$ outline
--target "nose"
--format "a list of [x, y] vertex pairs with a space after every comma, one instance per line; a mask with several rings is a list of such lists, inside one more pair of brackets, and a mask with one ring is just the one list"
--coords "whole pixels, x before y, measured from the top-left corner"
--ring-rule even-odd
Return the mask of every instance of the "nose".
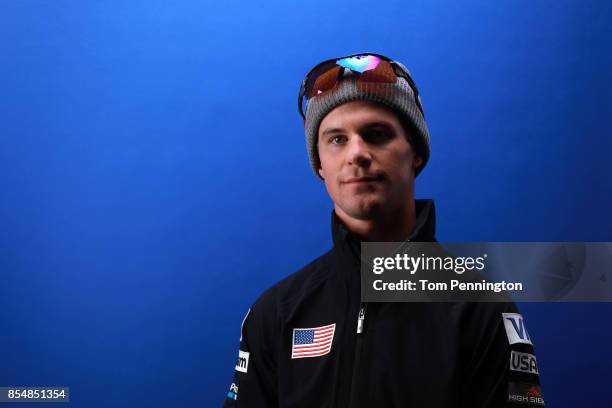
[[369, 167], [372, 161], [372, 156], [368, 145], [359, 135], [355, 135], [349, 139], [349, 145], [347, 151], [347, 160], [349, 164], [354, 165], [361, 167]]

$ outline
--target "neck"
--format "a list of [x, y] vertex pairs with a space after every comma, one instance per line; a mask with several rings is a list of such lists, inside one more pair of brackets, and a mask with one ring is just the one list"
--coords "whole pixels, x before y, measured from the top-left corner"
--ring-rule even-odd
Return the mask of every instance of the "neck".
[[360, 219], [352, 218], [338, 207], [335, 205], [335, 211], [338, 217], [349, 231], [365, 241], [380, 242], [397, 242], [406, 240], [410, 235], [414, 229], [416, 222], [416, 212], [414, 200], [409, 200], [407, 204], [396, 211], [385, 213], [370, 219]]

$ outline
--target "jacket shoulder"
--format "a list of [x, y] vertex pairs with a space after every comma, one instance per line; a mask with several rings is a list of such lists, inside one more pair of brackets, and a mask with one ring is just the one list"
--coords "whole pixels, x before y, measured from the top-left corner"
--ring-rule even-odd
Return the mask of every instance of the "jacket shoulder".
[[314, 290], [324, 284], [330, 277], [333, 248], [326, 252], [291, 274], [278, 282], [263, 292], [256, 301], [252, 307], [255, 309], [271, 311], [273, 309], [278, 314], [296, 304]]

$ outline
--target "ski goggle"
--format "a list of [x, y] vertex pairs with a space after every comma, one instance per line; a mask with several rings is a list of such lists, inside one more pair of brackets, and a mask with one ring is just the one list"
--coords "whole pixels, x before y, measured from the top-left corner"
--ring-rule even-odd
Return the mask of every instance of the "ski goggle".
[[413, 92], [415, 102], [424, 118], [424, 114], [417, 87], [409, 73], [402, 65], [380, 54], [362, 53], [323, 61], [310, 70], [302, 82], [298, 97], [298, 110], [303, 119], [306, 120], [304, 109], [304, 98], [307, 102], [312, 98], [318, 96], [336, 88], [341, 81], [346, 78], [355, 78], [357, 85], [371, 90], [376, 88], [376, 84], [386, 85], [395, 83], [400, 78], [405, 79]]

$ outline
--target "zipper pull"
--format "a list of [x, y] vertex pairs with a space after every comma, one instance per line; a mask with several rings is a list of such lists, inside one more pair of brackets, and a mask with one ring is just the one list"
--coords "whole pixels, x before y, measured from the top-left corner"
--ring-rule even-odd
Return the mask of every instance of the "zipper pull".
[[363, 306], [360, 310], [358, 318], [357, 327], [357, 334], [362, 334], [363, 332], [364, 323], [365, 317], [365, 309]]

